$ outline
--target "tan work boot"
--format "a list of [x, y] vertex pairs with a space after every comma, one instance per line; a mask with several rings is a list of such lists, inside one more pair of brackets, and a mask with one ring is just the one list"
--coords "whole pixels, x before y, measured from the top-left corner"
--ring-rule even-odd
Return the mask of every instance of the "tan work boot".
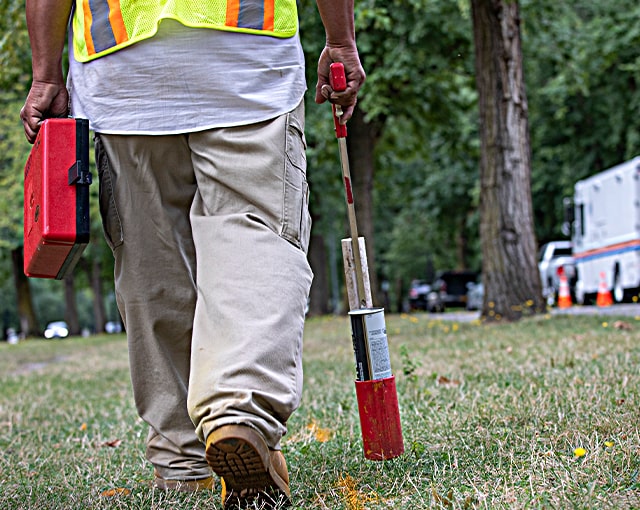
[[266, 442], [261, 433], [247, 426], [237, 425], [227, 425], [214, 430], [207, 439], [206, 448], [206, 458], [213, 471], [222, 478], [222, 502], [225, 509], [247, 508], [255, 503], [257, 507], [268, 509], [283, 508], [290, 505], [289, 478], [285, 459], [280, 451], [269, 450]]
[[168, 480], [161, 477], [156, 473], [154, 471], [154, 479], [152, 483], [153, 488], [164, 490], [173, 490], [183, 492], [194, 492], [204, 490], [212, 490], [214, 487], [214, 480], [213, 476], [201, 479], [187, 480]]

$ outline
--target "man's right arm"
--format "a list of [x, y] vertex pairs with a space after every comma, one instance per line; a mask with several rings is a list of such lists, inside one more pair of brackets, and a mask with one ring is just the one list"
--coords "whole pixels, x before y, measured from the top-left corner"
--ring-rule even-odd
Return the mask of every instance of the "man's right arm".
[[30, 91], [20, 114], [24, 127], [27, 139], [33, 144], [41, 123], [45, 118], [64, 116], [68, 114], [68, 96], [62, 70], [62, 58], [69, 18], [72, 4], [72, 0], [26, 0], [26, 17], [32, 53], [32, 67], [33, 79]]

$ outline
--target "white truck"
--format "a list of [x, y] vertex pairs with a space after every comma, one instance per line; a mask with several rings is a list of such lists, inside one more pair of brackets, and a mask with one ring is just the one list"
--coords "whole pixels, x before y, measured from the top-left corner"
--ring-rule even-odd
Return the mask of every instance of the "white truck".
[[575, 262], [573, 256], [572, 242], [568, 240], [561, 240], [559, 241], [552, 241], [545, 244], [540, 248], [538, 258], [538, 265], [542, 286], [542, 294], [549, 306], [553, 306], [557, 301], [560, 285], [560, 275], [562, 271], [566, 277], [571, 294], [574, 295], [575, 282], [576, 278]]
[[640, 287], [640, 155], [626, 162], [577, 182], [574, 188], [573, 203], [567, 219], [572, 225], [571, 229], [574, 261], [576, 265], [577, 277], [575, 289], [576, 301], [580, 304], [593, 303], [601, 283], [605, 281], [607, 289], [611, 291], [614, 302], [636, 301]]

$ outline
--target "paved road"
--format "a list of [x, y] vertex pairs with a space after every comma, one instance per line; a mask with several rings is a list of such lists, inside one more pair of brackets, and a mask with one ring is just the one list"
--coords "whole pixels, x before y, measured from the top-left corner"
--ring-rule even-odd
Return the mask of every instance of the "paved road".
[[634, 317], [636, 316], [640, 316], [640, 304], [628, 304], [616, 304], [608, 307], [586, 306], [574, 306], [564, 309], [552, 309], [552, 314], [598, 315], [618, 315]]
[[[586, 306], [574, 306], [564, 309], [553, 308], [549, 311], [553, 314], [592, 315], [618, 315], [632, 317], [640, 317], [640, 304], [618, 304], [608, 307]], [[435, 319], [463, 322], [469, 322], [479, 318], [480, 314], [478, 311], [453, 310], [445, 313], [441, 313], [429, 314]]]

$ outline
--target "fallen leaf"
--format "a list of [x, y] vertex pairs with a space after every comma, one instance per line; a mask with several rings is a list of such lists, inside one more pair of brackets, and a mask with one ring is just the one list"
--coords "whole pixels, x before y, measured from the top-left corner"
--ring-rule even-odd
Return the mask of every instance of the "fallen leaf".
[[446, 508], [450, 508], [453, 506], [454, 498], [452, 489], [450, 489], [447, 495], [443, 496], [438, 493], [435, 488], [432, 488], [432, 495], [437, 504], [442, 507]]
[[118, 447], [121, 443], [122, 441], [118, 439], [110, 441], [103, 443], [103, 446], [114, 448]]
[[365, 510], [364, 504], [361, 500], [359, 493], [356, 487], [356, 481], [348, 474], [338, 480], [338, 486], [341, 490], [345, 502], [349, 510]]
[[328, 442], [330, 439], [332, 434], [331, 430], [324, 428], [318, 428], [315, 432], [315, 436], [317, 441], [321, 443]]
[[616, 329], [629, 331], [633, 329], [631, 324], [627, 322], [623, 321], [618, 321], [614, 322], [613, 327]]
[[460, 386], [461, 382], [459, 380], [453, 379], [449, 379], [447, 376], [439, 375], [436, 380], [436, 384], [439, 386], [450, 387], [456, 387]]
[[378, 501], [378, 497], [376, 493], [370, 494], [366, 494], [359, 490], [358, 491], [356, 480], [352, 478], [349, 474], [347, 474], [340, 477], [337, 484], [338, 488], [341, 490], [344, 501], [348, 510], [366, 510], [365, 504]]
[[130, 489], [124, 488], [116, 488], [112, 489], [106, 490], [101, 493], [101, 497], [105, 497], [107, 498], [119, 496], [126, 496], [130, 494], [131, 493]]
[[313, 421], [307, 425], [307, 429], [313, 434], [317, 442], [323, 443], [327, 442], [331, 439], [332, 435], [332, 431], [327, 428], [321, 428]]

